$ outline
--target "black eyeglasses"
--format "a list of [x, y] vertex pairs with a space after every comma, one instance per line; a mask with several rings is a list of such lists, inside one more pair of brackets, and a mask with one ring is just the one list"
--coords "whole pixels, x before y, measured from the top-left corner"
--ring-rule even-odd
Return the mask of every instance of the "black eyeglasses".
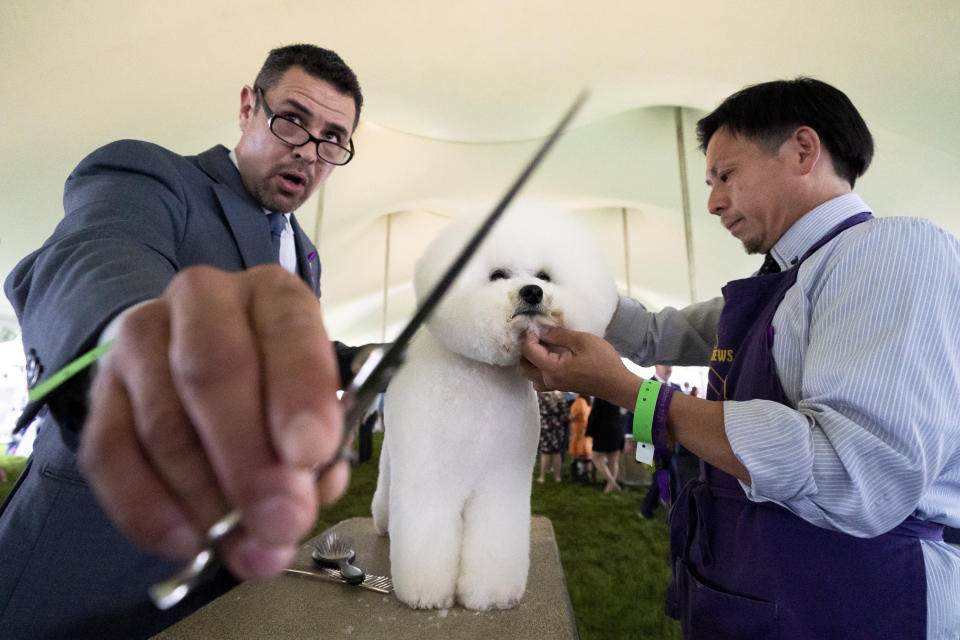
[[315, 143], [318, 158], [333, 165], [344, 165], [351, 161], [354, 154], [352, 139], [348, 142], [349, 148], [340, 145], [332, 141], [314, 137], [310, 132], [287, 116], [275, 114], [266, 102], [263, 91], [259, 86], [256, 90], [263, 105], [265, 113], [268, 119], [268, 125], [272, 133], [280, 140], [295, 147], [299, 147], [311, 142]]

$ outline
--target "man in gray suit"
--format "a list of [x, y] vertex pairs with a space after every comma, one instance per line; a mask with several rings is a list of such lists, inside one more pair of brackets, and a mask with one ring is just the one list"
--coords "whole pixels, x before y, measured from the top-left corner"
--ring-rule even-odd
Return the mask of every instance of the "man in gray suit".
[[[272, 50], [253, 85], [242, 88], [239, 116], [241, 138], [233, 151], [220, 146], [189, 158], [148, 143], [121, 140], [93, 152], [70, 174], [64, 193], [65, 216], [51, 237], [12, 271], [4, 286], [20, 320], [34, 385], [42, 381], [97, 343], [113, 338], [112, 352], [98, 363], [95, 379], [85, 371], [51, 394], [29, 466], [0, 514], [0, 630], [10, 637], [147, 637], [245, 578], [274, 575], [289, 563], [300, 539], [312, 528], [318, 506], [335, 500], [345, 490], [350, 470], [340, 463], [316, 483], [311, 470], [337, 454], [342, 418], [335, 394], [355, 350], [328, 341], [318, 304], [320, 268], [316, 250], [291, 214], [338, 166], [350, 161], [362, 97], [356, 77], [337, 54], [308, 44]], [[170, 611], [156, 611], [147, 599], [147, 586], [170, 576], [201, 548], [207, 528], [231, 509], [243, 510], [243, 526], [220, 549], [228, 571]]]

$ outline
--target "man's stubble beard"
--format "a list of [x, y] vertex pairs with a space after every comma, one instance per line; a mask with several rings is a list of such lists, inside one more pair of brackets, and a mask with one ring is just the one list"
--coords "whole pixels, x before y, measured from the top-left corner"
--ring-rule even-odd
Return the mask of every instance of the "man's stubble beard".
[[282, 196], [272, 192], [266, 184], [261, 183], [257, 187], [254, 194], [254, 198], [261, 207], [273, 213], [291, 213], [295, 211], [312, 195], [313, 191], [312, 187], [306, 190], [303, 198], [295, 200], [289, 205], [283, 204]]

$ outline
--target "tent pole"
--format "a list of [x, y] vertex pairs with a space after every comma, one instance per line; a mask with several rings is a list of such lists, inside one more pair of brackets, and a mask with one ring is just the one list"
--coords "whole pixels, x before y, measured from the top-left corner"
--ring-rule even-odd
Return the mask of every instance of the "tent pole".
[[627, 296], [632, 297], [630, 265], [629, 237], [628, 230], [628, 216], [626, 207], [621, 207], [622, 226], [622, 230], [624, 253], [624, 262], [626, 278]]
[[674, 108], [675, 119], [681, 195], [687, 264], [689, 293], [691, 302], [696, 302], [695, 269], [692, 224], [685, 148], [682, 113], [682, 108], [678, 106]]
[[389, 270], [390, 258], [391, 238], [392, 218], [393, 214], [389, 213], [386, 217], [385, 246], [384, 255], [383, 293], [382, 306], [381, 342], [386, 343], [387, 316], [389, 279]]

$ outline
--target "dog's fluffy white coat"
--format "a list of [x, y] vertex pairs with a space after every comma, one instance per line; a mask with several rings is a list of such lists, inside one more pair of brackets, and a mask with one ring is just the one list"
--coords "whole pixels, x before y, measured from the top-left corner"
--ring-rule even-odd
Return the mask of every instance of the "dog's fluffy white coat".
[[[617, 297], [614, 281], [590, 236], [569, 214], [542, 208], [521, 210], [516, 206], [507, 211], [409, 347], [406, 360], [388, 387], [385, 403], [385, 435], [377, 487], [372, 504], [374, 524], [380, 534], [390, 533], [392, 576], [397, 597], [413, 608], [445, 608], [457, 601], [469, 609], [508, 608], [517, 605], [525, 592], [529, 561], [530, 491], [540, 427], [536, 394], [517, 366], [523, 334], [545, 324], [602, 334], [616, 307]], [[476, 216], [454, 220], [429, 246], [416, 266], [414, 287], [419, 301], [427, 295], [478, 224]], [[534, 305], [539, 289], [543, 299]]]

